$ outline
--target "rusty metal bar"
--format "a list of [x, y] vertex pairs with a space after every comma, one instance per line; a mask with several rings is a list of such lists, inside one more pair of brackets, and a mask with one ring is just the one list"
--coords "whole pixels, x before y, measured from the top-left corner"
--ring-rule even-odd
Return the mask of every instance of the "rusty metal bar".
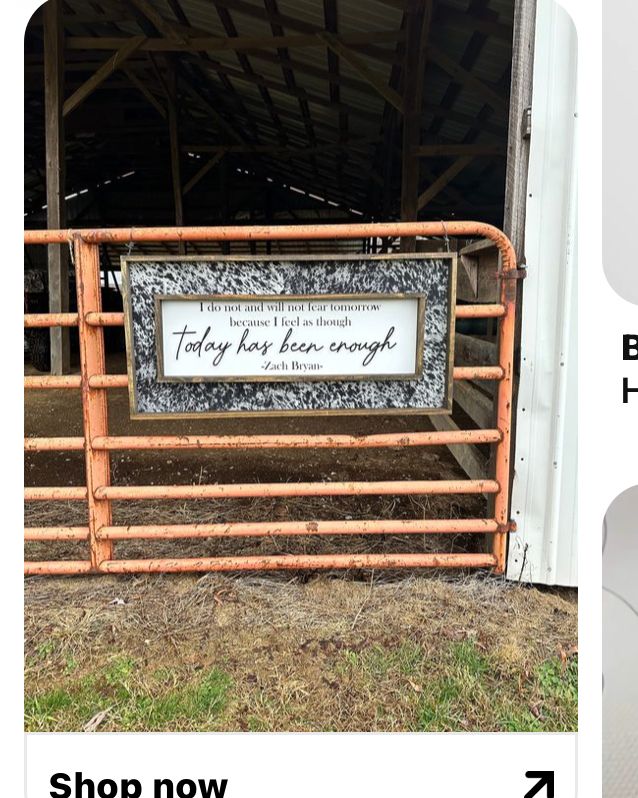
[[103, 486], [95, 489], [95, 498], [99, 500], [144, 500], [173, 499], [252, 498], [312, 496], [373, 495], [412, 495], [497, 493], [499, 489], [498, 481], [487, 480], [416, 480], [361, 482], [325, 482], [251, 483], [200, 485], [169, 485]]
[[[496, 424], [503, 436], [496, 446], [495, 459], [495, 477], [502, 488], [495, 497], [494, 514], [501, 530], [506, 529], [509, 522], [509, 505], [511, 470], [510, 460], [511, 450], [511, 424], [513, 393], [516, 296], [516, 280], [507, 279], [507, 273], [516, 269], [516, 256], [510, 240], [506, 238], [503, 246], [499, 246], [501, 253], [503, 278], [501, 282], [500, 299], [506, 310], [498, 325], [498, 352], [499, 364], [503, 370], [503, 377], [498, 383], [496, 405]], [[500, 531], [492, 536], [492, 552], [496, 561], [494, 573], [498, 575], [505, 573], [507, 556], [508, 536], [506, 532]]]
[[76, 326], [78, 323], [78, 313], [33, 313], [31, 314], [24, 314], [24, 327], [28, 328], [47, 327], [57, 326], [66, 327]]
[[85, 323], [91, 326], [123, 326], [124, 322], [124, 314], [121, 312], [101, 312], [93, 311], [87, 313], [85, 316]]
[[500, 304], [480, 304], [478, 305], [457, 305], [455, 311], [456, 318], [497, 318], [503, 316], [505, 312], [505, 307]]
[[27, 541], [88, 541], [89, 537], [89, 527], [81, 527], [59, 526], [57, 527], [26, 527], [24, 530], [24, 540]]
[[88, 496], [88, 492], [86, 487], [75, 486], [53, 487], [43, 487], [25, 487], [24, 492], [24, 497], [25, 501], [47, 501], [86, 500]]
[[414, 554], [292, 555], [195, 558], [120, 560], [103, 561], [99, 569], [102, 573], [150, 573], [173, 572], [276, 570], [354, 569], [422, 568], [426, 567], [449, 568], [488, 568], [496, 566], [496, 557], [491, 554], [420, 553]]
[[474, 443], [494, 443], [499, 441], [501, 437], [499, 430], [478, 430], [437, 431], [377, 434], [356, 436], [350, 435], [256, 435], [192, 436], [164, 435], [142, 436], [112, 436], [93, 438], [93, 448], [115, 451], [122, 450], [175, 449], [267, 449], [290, 448], [362, 448], [403, 447]]
[[93, 374], [89, 379], [89, 384], [92, 389], [103, 389], [128, 387], [128, 379], [126, 374], [117, 375], [105, 374]]
[[[57, 314], [39, 313], [37, 314], [25, 314], [25, 327], [75, 326], [78, 322], [78, 313], [61, 313]], [[480, 304], [476, 305], [456, 305], [455, 312], [457, 318], [491, 318], [503, 316], [506, 310], [502, 304]], [[91, 326], [124, 326], [124, 314], [120, 312], [88, 312], [84, 321]]]
[[76, 389], [81, 387], [81, 375], [63, 375], [59, 376], [51, 375], [32, 375], [24, 377], [24, 389]]
[[453, 379], [458, 380], [502, 380], [505, 372], [501, 366], [459, 366], [453, 368]]
[[178, 227], [167, 228], [163, 227], [41, 230], [29, 230], [24, 232], [24, 244], [66, 243], [78, 238], [88, 243], [119, 243], [170, 242], [280, 240], [319, 240], [381, 237], [448, 236], [465, 236], [482, 237], [492, 240], [505, 256], [504, 269], [515, 268], [508, 263], [513, 254], [510, 243], [505, 234], [494, 226], [483, 222], [451, 221], [443, 222], [434, 221], [430, 222], [407, 222], [285, 225], [229, 226], [212, 227], [208, 226]]
[[[58, 388], [73, 389], [81, 387], [81, 375], [66, 375], [61, 377], [46, 375], [24, 376], [24, 389], [51, 389]], [[453, 368], [453, 376], [455, 380], [502, 380], [504, 372], [501, 366], [465, 366]], [[101, 374], [90, 375], [89, 382], [90, 389], [105, 389], [124, 388], [128, 387], [128, 379], [126, 374]]]
[[101, 562], [112, 557], [112, 545], [110, 541], [98, 540], [96, 533], [100, 527], [112, 525], [111, 505], [108, 499], [96, 497], [96, 486], [110, 484], [110, 462], [108, 452], [92, 449], [92, 437], [108, 435], [107, 395], [103, 390], [96, 390], [90, 385], [91, 376], [104, 373], [106, 369], [104, 345], [104, 332], [102, 328], [89, 326], [85, 320], [88, 312], [101, 312], [101, 294], [99, 248], [97, 244], [89, 244], [79, 238], [74, 241], [74, 249], [77, 274], [77, 299], [78, 307], [83, 424], [85, 444], [86, 483], [88, 490], [88, 515], [90, 559], [93, 569], [97, 569]]
[[24, 573], [26, 576], [35, 575], [75, 575], [88, 574], [93, 572], [92, 566], [90, 561], [25, 561], [24, 566]]
[[37, 451], [80, 451], [84, 449], [84, 438], [80, 437], [33, 437], [24, 439], [24, 450], [32, 452]]
[[114, 540], [145, 539], [172, 539], [258, 537], [312, 535], [424, 534], [494, 533], [498, 528], [494, 519], [473, 518], [469, 519], [407, 519], [335, 521], [249, 522], [238, 522], [203, 524], [115, 526], [102, 528], [98, 533], [99, 538]]

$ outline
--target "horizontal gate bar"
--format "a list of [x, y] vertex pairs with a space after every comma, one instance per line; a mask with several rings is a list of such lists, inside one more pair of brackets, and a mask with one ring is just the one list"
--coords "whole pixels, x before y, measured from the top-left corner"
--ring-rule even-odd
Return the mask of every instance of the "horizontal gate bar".
[[[74, 326], [78, 325], [78, 313], [37, 313], [37, 314], [24, 314], [24, 327]], [[491, 318], [503, 316], [505, 312], [504, 304], [479, 304], [475, 305], [456, 305], [455, 312], [457, 318]], [[85, 322], [91, 326], [124, 326], [124, 312], [93, 312], [86, 313]]]
[[138, 573], [171, 572], [269, 570], [322, 569], [352, 569], [411, 568], [433, 567], [446, 568], [466, 568], [493, 567], [496, 563], [496, 558], [490, 554], [446, 554], [421, 553], [415, 554], [292, 555], [197, 558], [118, 560], [102, 561], [98, 570], [103, 573]]
[[458, 366], [453, 368], [453, 378], [456, 380], [501, 380], [504, 375], [504, 369], [500, 366]]
[[24, 575], [73, 575], [88, 574], [92, 573], [91, 561], [25, 561], [24, 566]]
[[44, 375], [30, 375], [24, 377], [24, 389], [69, 389], [80, 388], [81, 384], [81, 375], [52, 375], [46, 374]]
[[513, 249], [506, 234], [491, 224], [473, 221], [433, 221], [429, 222], [405, 222], [277, 225], [164, 227], [37, 230], [24, 230], [24, 244], [40, 244], [67, 243], [78, 237], [88, 243], [119, 243], [212, 241], [313, 240], [345, 239], [374, 237], [461, 236], [483, 237], [493, 240], [504, 256], [503, 269], [515, 268]]
[[33, 313], [24, 315], [24, 327], [29, 328], [59, 326], [66, 327], [77, 326], [78, 322], [78, 313]]
[[24, 451], [75, 451], [84, 449], [84, 438], [80, 437], [30, 437], [24, 439]]
[[24, 530], [24, 541], [84, 541], [88, 540], [89, 530], [88, 526], [84, 527], [59, 526], [57, 527], [26, 527]]
[[476, 305], [456, 305], [455, 312], [456, 318], [495, 318], [505, 316], [505, 306], [501, 304], [478, 304]]
[[494, 519], [472, 518], [468, 519], [409, 519], [330, 521], [254, 522], [168, 525], [142, 525], [102, 527], [97, 533], [98, 538], [111, 540], [204, 538], [219, 537], [224, 538], [311, 535], [416, 534], [492, 533], [498, 531], [498, 525]]
[[[81, 376], [76, 374], [59, 376], [45, 375], [30, 375], [24, 377], [24, 389], [76, 389], [81, 387]], [[504, 373], [501, 366], [461, 366], [453, 368], [453, 376], [455, 380], [502, 380]], [[102, 374], [90, 376], [89, 381], [90, 387], [95, 389], [102, 388], [128, 388], [128, 378], [126, 374]]]
[[499, 482], [487, 480], [433, 480], [421, 481], [415, 480], [372, 482], [311, 482], [190, 485], [101, 486], [95, 489], [95, 498], [99, 500], [200, 499], [219, 498], [321, 496], [365, 495], [462, 494], [499, 493]]
[[498, 430], [478, 430], [434, 431], [406, 433], [392, 433], [354, 436], [350, 435], [297, 435], [191, 436], [164, 435], [150, 436], [118, 436], [98, 437], [93, 440], [93, 448], [100, 450], [196, 449], [266, 449], [289, 448], [368, 448], [401, 446], [399, 447], [476, 443], [494, 443], [500, 441], [501, 435]]
[[124, 316], [123, 312], [115, 312], [93, 311], [87, 313], [85, 317], [86, 323], [91, 326], [122, 326], [124, 323]]
[[24, 490], [24, 497], [25, 501], [69, 500], [86, 500], [88, 496], [87, 487], [26, 487]]

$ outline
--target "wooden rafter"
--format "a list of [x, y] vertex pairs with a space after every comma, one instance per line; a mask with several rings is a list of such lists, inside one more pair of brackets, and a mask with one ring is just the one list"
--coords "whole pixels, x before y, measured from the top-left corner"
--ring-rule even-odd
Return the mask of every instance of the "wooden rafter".
[[[284, 29], [282, 25], [279, 21], [280, 16], [277, 4], [277, 0], [264, 0], [264, 3], [273, 36], [279, 37], [284, 35]], [[316, 138], [309, 106], [306, 96], [299, 95], [298, 100], [299, 106], [306, 130], [309, 142], [313, 147], [316, 143]], [[282, 63], [281, 69], [286, 86], [292, 91], [298, 91], [296, 80], [293, 70]], [[287, 47], [278, 47], [277, 52], [281, 59], [289, 60], [289, 56]], [[317, 169], [313, 158], [312, 159], [313, 168]]]
[[[181, 28], [174, 27], [179, 36], [148, 36], [140, 48], [145, 51], [160, 52], [219, 52], [230, 51], [251, 53], [251, 51], [263, 49], [267, 50], [287, 48], [292, 49], [302, 49], [322, 47], [324, 43], [318, 37], [323, 31], [309, 34], [281, 34], [270, 36], [243, 36], [227, 37], [194, 35], [186, 37]], [[130, 40], [130, 36], [121, 35], [106, 37], [74, 36], [68, 37], [66, 44], [67, 49], [74, 51], [112, 50], [121, 48]], [[385, 43], [393, 43], [402, 38], [402, 32], [394, 30], [383, 30], [364, 33], [354, 33], [344, 34], [337, 37], [339, 43], [347, 47], [356, 47], [370, 42]], [[223, 0], [217, 0], [220, 10], [228, 12]], [[278, 15], [273, 13], [273, 18], [277, 19]]]
[[214, 155], [207, 161], [200, 168], [189, 180], [184, 186], [182, 193], [184, 195], [188, 193], [215, 165], [221, 161], [225, 154], [225, 150], [221, 150]]
[[[245, 0], [215, 0], [217, 5], [222, 5], [232, 11], [236, 11], [248, 17], [275, 24], [292, 31], [296, 31], [301, 33], [314, 34], [322, 32], [322, 29], [313, 24], [279, 12], [273, 14]], [[373, 58], [386, 63], [394, 63], [396, 58], [393, 52], [370, 44], [359, 44], [357, 49]]]
[[403, 100], [400, 94], [387, 84], [382, 76], [373, 70], [371, 70], [362, 58], [351, 50], [345, 45], [335, 36], [329, 33], [322, 33], [317, 35], [317, 37], [354, 69], [388, 102], [401, 113], [403, 113]]
[[167, 117], [167, 112], [165, 108], [141, 79], [130, 69], [124, 67], [123, 71], [129, 80], [142, 94], [147, 100], [165, 120]]
[[455, 160], [434, 182], [429, 185], [427, 189], [420, 194], [418, 198], [418, 211], [423, 208], [464, 169], [474, 160], [473, 156], [464, 156]]
[[139, 49], [145, 38], [141, 36], [128, 38], [126, 43], [115, 53], [83, 84], [64, 102], [63, 109], [63, 115], [66, 116], [74, 110], [114, 72], [122, 67], [129, 57]]
[[[287, 135], [269, 91], [267, 87], [263, 86], [259, 86], [260, 95], [268, 111], [272, 121], [276, 128], [282, 141], [286, 141]], [[238, 39], [239, 35], [229, 10], [223, 7], [216, 7], [217, 13], [228, 36], [227, 41], [232, 41]], [[248, 75], [255, 75], [254, 70], [247, 54], [239, 50], [235, 52], [239, 63], [243, 71]]]
[[[413, 0], [406, 12], [406, 23], [407, 35], [405, 57], [403, 93], [404, 97], [404, 113], [402, 135], [401, 215], [401, 221], [416, 221], [418, 213], [418, 195], [420, 176], [420, 164], [416, 151], [420, 138], [421, 117], [425, 64], [426, 47], [428, 43], [432, 14], [432, 0], [427, 0], [424, 4]], [[416, 247], [416, 239], [412, 237], [401, 239], [401, 251], [414, 251]]]
[[413, 148], [413, 155], [420, 157], [456, 157], [465, 155], [478, 157], [479, 156], [500, 157], [506, 155], [506, 148], [494, 146], [478, 144], [426, 144]]
[[475, 77], [473, 73], [462, 66], [438, 48], [432, 46], [429, 50], [429, 59], [435, 63], [454, 79], [475, 91], [480, 96], [497, 110], [506, 112], [508, 107], [507, 99], [499, 94], [492, 88], [482, 81]]

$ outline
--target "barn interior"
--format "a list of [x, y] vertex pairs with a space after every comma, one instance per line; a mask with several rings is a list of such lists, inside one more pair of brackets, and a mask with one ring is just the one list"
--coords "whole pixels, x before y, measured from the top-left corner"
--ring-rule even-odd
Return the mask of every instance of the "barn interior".
[[[514, 36], [515, 0], [189, 0], [49, 0], [32, 16], [25, 33], [25, 228], [286, 224], [469, 219], [496, 224], [516, 242], [521, 226], [514, 209], [519, 147], [526, 130], [509, 122], [516, 91], [516, 49], [527, 45]], [[221, 474], [245, 482], [295, 479], [301, 470], [316, 479], [346, 479], [364, 470], [368, 479], [400, 477], [480, 478], [491, 471], [489, 444], [409, 449], [393, 460], [384, 450], [341, 454], [328, 450], [310, 452], [179, 453], [161, 457], [152, 452], [110, 456], [115, 481], [143, 483], [213, 481]], [[326, 252], [459, 251], [458, 303], [496, 302], [498, 254], [489, 244], [445, 237], [430, 240], [365, 238], [350, 241], [165, 243], [136, 245], [133, 254], [270, 254]], [[487, 428], [493, 425], [495, 383], [468, 380], [455, 384], [453, 416], [366, 418], [153, 421], [153, 432], [208, 432], [325, 431], [363, 433], [377, 430]], [[178, 512], [202, 519], [342, 517], [448, 517], [483, 514], [484, 496], [441, 497], [434, 501], [424, 497], [365, 497], [356, 504], [342, 500], [203, 502], [194, 507], [154, 506], [155, 517], [170, 521]], [[75, 285], [66, 246], [25, 247], [25, 307], [32, 312], [73, 310]], [[79, 391], [27, 392], [26, 436], [82, 434], [82, 415]], [[31, 330], [26, 337], [26, 371], [62, 374], [78, 370], [72, 334]], [[455, 344], [457, 365], [496, 364], [496, 320], [458, 321]], [[50, 484], [52, 468], [73, 484], [85, 484], [82, 452], [27, 453], [27, 484]], [[105, 308], [120, 309], [120, 260], [132, 247], [109, 242], [100, 248]], [[233, 542], [234, 551], [306, 550], [307, 546], [352, 548], [352, 542], [247, 540]], [[115, 435], [138, 429], [129, 418], [126, 390], [109, 391], [110, 422]], [[126, 370], [122, 337], [114, 333], [107, 335], [107, 364], [113, 374]], [[431, 536], [417, 545], [461, 551], [481, 544], [465, 535], [433, 541]], [[28, 509], [33, 524], [59, 517], [62, 503], [33, 503]], [[46, 559], [67, 555], [77, 543], [31, 543], [31, 558], [44, 559], [37, 550], [47, 545]], [[228, 543], [172, 541], [153, 544], [164, 553], [190, 546], [217, 552]], [[364, 551], [416, 543], [381, 537], [357, 542]], [[66, 524], [87, 514], [85, 505], [63, 509]], [[132, 523], [141, 503], [131, 501], [119, 517]], [[122, 544], [132, 557], [141, 552], [140, 542]]]

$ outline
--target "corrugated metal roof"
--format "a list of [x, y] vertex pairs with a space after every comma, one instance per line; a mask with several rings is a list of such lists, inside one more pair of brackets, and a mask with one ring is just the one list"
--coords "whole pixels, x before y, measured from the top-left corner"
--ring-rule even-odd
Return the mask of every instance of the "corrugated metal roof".
[[[178, 38], [239, 36], [264, 39], [256, 48], [242, 52], [212, 48], [207, 53], [183, 51], [170, 56], [178, 65], [182, 90], [182, 143], [195, 145], [236, 144], [239, 137], [250, 148], [287, 141], [291, 148], [308, 150], [287, 158], [280, 153], [235, 153], [231, 160], [264, 175], [275, 171], [309, 190], [371, 215], [378, 214], [382, 195], [390, 196], [390, 214], [396, 214], [399, 206], [400, 148], [400, 117], [372, 81], [401, 91], [403, 9], [399, 0], [336, 0], [336, 29], [340, 37], [365, 36], [367, 41], [347, 45], [357, 63], [330, 54], [324, 42], [278, 50], [269, 42], [275, 32], [285, 35], [309, 35], [326, 29], [324, 0], [146, 0]], [[136, 168], [159, 190], [161, 169], [166, 170], [166, 125], [142, 94], [118, 71], [70, 118], [68, 175], [73, 188], [104, 177], [105, 170]], [[511, 51], [506, 32], [513, 15], [513, 0], [488, 0], [479, 7], [468, 0], [436, 0], [428, 42], [506, 99]], [[424, 82], [423, 143], [503, 143], [506, 139], [507, 119], [503, 109], [489, 109], [486, 98], [469, 85], [457, 82], [432, 59], [428, 59]], [[82, 0], [68, 0], [68, 8], [83, 20], [76, 23], [71, 12], [65, 15], [66, 37], [167, 36], [153, 25], [153, 14], [131, 13], [135, 5], [101, 0], [90, 4], [93, 9], [104, 9], [105, 21], [86, 21], [90, 11]], [[502, 203], [502, 164], [479, 158], [451, 184], [462, 190], [481, 181], [481, 202]], [[165, 102], [159, 77], [164, 68], [160, 52], [153, 63], [148, 53], [140, 52], [128, 60], [128, 67], [160, 102]], [[67, 80], [79, 85], [105, 59], [109, 51], [68, 49]], [[423, 212], [451, 216], [455, 204], [446, 189]], [[425, 165], [431, 174], [441, 174], [452, 161], [438, 157]], [[27, 32], [26, 47], [37, 63], [38, 30], [34, 27], [32, 37]], [[366, 139], [348, 151], [335, 145], [344, 137]], [[34, 152], [43, 151], [42, 131], [36, 127], [31, 139]], [[212, 181], [214, 172], [190, 195], [188, 202], [202, 201], [204, 184]], [[143, 122], [149, 135], [126, 137], [126, 130]], [[217, 121], [211, 107], [235, 129], [235, 141]], [[378, 32], [394, 32], [393, 40], [375, 41]], [[183, 91], [185, 80], [196, 88], [199, 98]], [[28, 195], [38, 207], [38, 187], [30, 187]], [[389, 135], [388, 120], [397, 119], [394, 136]], [[485, 32], [490, 24], [499, 26], [491, 36]], [[108, 124], [101, 125], [100, 113], [108, 114]], [[476, 218], [488, 218], [477, 205]], [[329, 79], [329, 64], [338, 74]], [[34, 120], [42, 111], [34, 107]], [[467, 204], [475, 200], [469, 191]], [[446, 203], [451, 213], [442, 214]], [[83, 133], [84, 143], [75, 137]]]

